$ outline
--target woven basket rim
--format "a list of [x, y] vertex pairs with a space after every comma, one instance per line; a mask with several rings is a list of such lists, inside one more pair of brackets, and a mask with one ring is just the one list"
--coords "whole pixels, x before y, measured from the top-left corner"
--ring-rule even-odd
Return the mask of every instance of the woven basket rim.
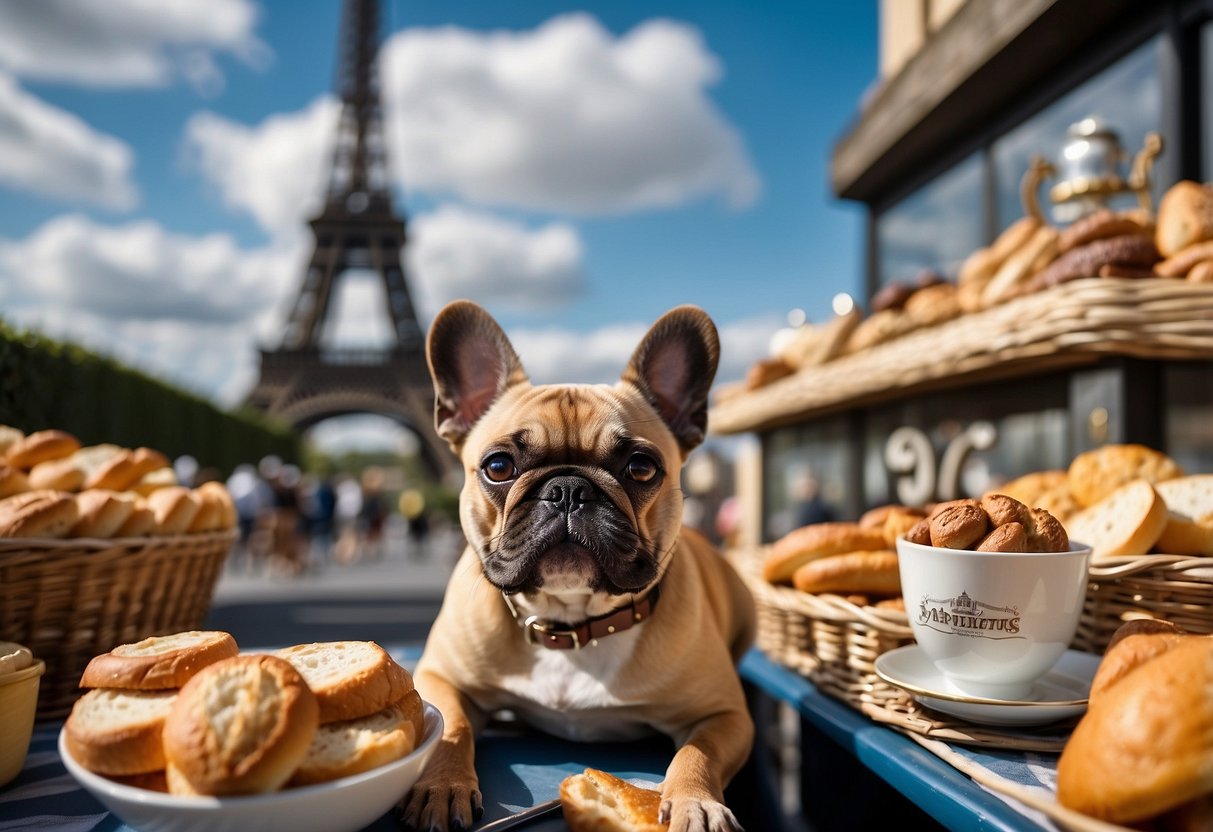
[[34, 549], [57, 550], [83, 548], [96, 548], [101, 549], [115, 547], [143, 546], [150, 544], [172, 544], [186, 542], [208, 542], [218, 540], [234, 539], [239, 532], [235, 529], [187, 534], [105, 538], [0, 538], [0, 553], [13, 549], [29, 550]]
[[1213, 568], [1213, 557], [1185, 555], [1146, 554], [1137, 556], [1128, 556], [1106, 559], [1089, 567], [1089, 576], [1093, 578], [1110, 578], [1123, 577], [1149, 571], [1172, 572], [1181, 573], [1200, 568]]

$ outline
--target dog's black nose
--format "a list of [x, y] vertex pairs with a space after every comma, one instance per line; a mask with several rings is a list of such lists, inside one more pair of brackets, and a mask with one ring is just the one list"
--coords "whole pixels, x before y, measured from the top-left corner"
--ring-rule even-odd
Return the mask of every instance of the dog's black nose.
[[549, 504], [551, 508], [566, 513], [575, 511], [584, 504], [596, 500], [598, 493], [596, 486], [586, 478], [575, 476], [556, 476], [545, 482], [539, 492], [538, 499]]

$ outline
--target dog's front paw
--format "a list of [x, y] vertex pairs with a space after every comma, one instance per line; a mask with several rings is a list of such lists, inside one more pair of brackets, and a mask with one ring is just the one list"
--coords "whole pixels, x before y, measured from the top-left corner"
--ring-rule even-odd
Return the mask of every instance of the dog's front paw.
[[723, 804], [710, 798], [684, 797], [674, 796], [663, 800], [659, 813], [659, 823], [669, 823], [669, 832], [743, 832], [742, 828], [731, 811]]
[[423, 778], [417, 782], [400, 804], [399, 822], [404, 829], [420, 832], [462, 832], [469, 829], [483, 815], [483, 801], [475, 779], [439, 775]]

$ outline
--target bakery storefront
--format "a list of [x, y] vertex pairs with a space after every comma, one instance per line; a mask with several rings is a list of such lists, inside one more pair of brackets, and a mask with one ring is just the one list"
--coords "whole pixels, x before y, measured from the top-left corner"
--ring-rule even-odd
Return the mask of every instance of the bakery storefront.
[[[1213, 314], [1206, 292], [1150, 279], [1137, 286], [1127, 281], [1150, 273], [1156, 253], [1113, 252], [1078, 266], [1097, 279], [1100, 267], [1113, 276], [1102, 286], [1066, 273], [1050, 299], [1024, 304], [1020, 317], [1000, 316], [998, 308], [1023, 295], [1059, 248], [1049, 233], [1012, 240], [1026, 214], [1024, 187], [1031, 184], [1042, 225], [1059, 233], [1101, 208], [1147, 215], [1177, 181], [1213, 181], [1213, 4], [1205, 2], [1034, 2], [891, 0], [882, 4], [882, 84], [835, 150], [830, 173], [836, 194], [868, 205], [865, 298], [858, 299], [859, 327], [834, 345], [811, 344], [787, 361], [792, 375], [717, 404], [712, 427], [723, 433], [756, 432], [762, 447], [761, 518], [750, 533], [766, 542], [788, 531], [808, 487], [840, 520], [890, 501], [919, 502], [977, 493], [1027, 472], [1063, 468], [1079, 452], [1109, 442], [1138, 442], [1170, 452], [1187, 471], [1213, 471]], [[882, 310], [873, 303], [935, 275], [954, 285], [976, 252], [1001, 245], [1003, 260], [986, 266], [1004, 285], [973, 303], [928, 294]], [[835, 337], [837, 320], [803, 328], [805, 340]], [[1023, 266], [1018, 278], [1003, 266], [1013, 253]], [[1131, 237], [1130, 224], [1113, 237]]]
[[[1166, 682], [1152, 694], [1122, 648], [1117, 675], [1092, 684], [1106, 650], [1123, 638], [1156, 639], [1142, 648], [1158, 673], [1185, 660], [1167, 651], [1194, 633], [1213, 634], [1213, 1], [882, 0], [880, 83], [834, 149], [830, 172], [835, 195], [868, 207], [863, 293], [835, 298], [832, 318], [799, 326], [739, 386], [719, 392], [709, 419], [715, 433], [758, 437], [756, 456], [739, 458], [737, 488], [743, 521], [731, 554], [757, 600], [761, 657], [742, 665], [746, 678], [799, 715], [800, 805], [814, 826], [1031, 829], [1213, 828], [1213, 799], [1158, 725], [1213, 709]], [[1078, 620], [1061, 659], [1026, 693], [979, 696], [952, 677], [952, 658], [929, 657], [922, 627], [979, 641], [1015, 637], [1042, 608], [1074, 608]], [[943, 593], [908, 586], [906, 548], [1065, 554], [1076, 539], [1093, 547], [1072, 602], [1020, 603], [1002, 596], [1033, 567], [1021, 566], [990, 587], [970, 575]], [[1078, 748], [1125, 746], [1136, 732], [1142, 744], [1119, 758], [1145, 761], [1137, 772], [1118, 769], [1102, 751], [1080, 769]], [[1179, 793], [1153, 781], [1163, 769], [1185, 784]], [[1010, 798], [1011, 811], [983, 799], [985, 789]], [[1144, 710], [1116, 724], [1134, 695]], [[1116, 804], [1091, 797], [1112, 782]], [[975, 497], [949, 506], [947, 523], [930, 506]], [[1058, 522], [1069, 540], [1047, 548]], [[940, 567], [928, 556], [910, 578]], [[1213, 754], [1205, 733], [1199, 754]]]

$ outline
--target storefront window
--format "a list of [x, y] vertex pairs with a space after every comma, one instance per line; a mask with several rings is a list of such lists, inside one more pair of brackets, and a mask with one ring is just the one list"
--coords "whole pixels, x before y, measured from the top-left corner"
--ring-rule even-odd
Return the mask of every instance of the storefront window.
[[766, 435], [763, 441], [763, 532], [764, 540], [771, 541], [808, 522], [853, 519], [854, 507], [847, 501], [851, 490], [847, 479], [851, 470], [852, 446], [845, 421], [839, 418], [811, 425], [783, 428]]
[[[1202, 133], [1203, 137], [1202, 160], [1202, 178], [1206, 181], [1213, 179], [1213, 107], [1206, 103], [1203, 107], [1203, 116]], [[1201, 36], [1202, 44], [1201, 56], [1202, 70], [1202, 88], [1205, 92], [1206, 98], [1213, 89], [1213, 23], [1208, 23], [1203, 27]]]
[[911, 280], [925, 269], [934, 270], [955, 280], [961, 263], [973, 250], [985, 244], [983, 201], [983, 168], [980, 154], [974, 154], [884, 212], [876, 220], [878, 255], [878, 280], [881, 286], [896, 280]]
[[[1039, 113], [993, 143], [992, 152], [996, 192], [996, 218], [999, 231], [1024, 214], [1019, 187], [1032, 155], [1040, 155], [1055, 162], [1066, 140], [1066, 132], [1072, 124], [1091, 116], [1102, 119], [1108, 127], [1116, 131], [1127, 156], [1121, 171], [1127, 176], [1129, 161], [1142, 146], [1147, 132], [1161, 130], [1161, 90], [1159, 72], [1160, 38], [1156, 37], [1101, 73], [1079, 86]], [[1130, 207], [1135, 204], [1135, 197], [1120, 197], [1112, 203], [1114, 207]], [[1047, 191], [1052, 181], [1041, 187], [1041, 207], [1048, 211]], [[1161, 183], [1154, 182], [1154, 196], [1156, 204], [1162, 193]]]
[[1183, 364], [1168, 366], [1165, 371], [1165, 443], [1167, 451], [1186, 472], [1201, 473], [1213, 471], [1213, 383], [1213, 364]]

